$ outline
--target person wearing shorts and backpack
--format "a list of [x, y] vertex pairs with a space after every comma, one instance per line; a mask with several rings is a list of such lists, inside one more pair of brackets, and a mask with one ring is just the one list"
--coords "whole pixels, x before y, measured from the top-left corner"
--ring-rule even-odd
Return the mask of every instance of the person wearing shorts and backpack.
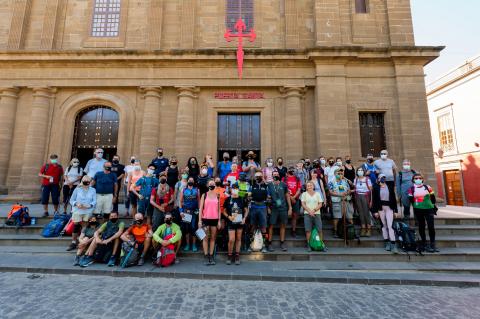
[[[181, 223], [182, 231], [185, 235], [185, 240], [186, 242], [183, 250], [186, 252], [191, 248], [192, 252], [198, 251], [196, 244], [196, 238], [195, 233], [197, 229], [198, 221], [198, 211], [200, 199], [200, 193], [198, 189], [194, 185], [194, 178], [190, 176], [187, 181], [187, 186], [180, 191], [179, 206], [180, 217], [182, 221]], [[186, 218], [187, 214], [191, 216], [191, 220], [187, 222]]]
[[58, 162], [58, 157], [55, 153], [50, 156], [49, 162], [42, 166], [38, 175], [41, 179], [42, 190], [41, 199], [41, 203], [44, 208], [44, 217], [49, 217], [48, 209], [49, 199], [51, 195], [51, 197], [54, 208], [54, 213], [58, 213], [59, 200], [60, 196], [60, 185], [61, 179], [64, 173], [62, 166]]
[[149, 250], [151, 245], [151, 241], [153, 233], [150, 225], [145, 222], [144, 214], [138, 213], [134, 217], [134, 224], [131, 226], [122, 234], [121, 239], [124, 242], [128, 242], [134, 240], [135, 244], [135, 249], [137, 249], [140, 254], [137, 265], [140, 266], [144, 265], [145, 257]]
[[280, 247], [282, 251], [287, 251], [287, 248], [285, 244], [285, 236], [286, 226], [288, 222], [288, 218], [292, 213], [292, 207], [289, 190], [286, 184], [280, 180], [280, 174], [278, 171], [274, 171], [272, 176], [273, 182], [268, 185], [268, 192], [271, 197], [270, 217], [269, 234], [269, 240], [267, 245], [267, 249], [269, 252], [273, 252], [272, 242], [274, 226], [280, 223]]
[[81, 234], [78, 240], [79, 240], [78, 246], [73, 266], [79, 266], [80, 262], [80, 258], [85, 252], [88, 248], [88, 247], [94, 239], [94, 235], [98, 227], [98, 222], [95, 216], [91, 216], [88, 221], [87, 226], [82, 229]]
[[215, 190], [216, 186], [215, 181], [211, 179], [208, 183], [208, 192], [202, 195], [200, 202], [199, 213], [198, 229], [204, 228], [207, 235], [202, 241], [205, 260], [205, 265], [215, 265], [214, 252], [217, 234], [217, 230], [221, 227], [221, 223], [220, 219], [221, 215], [221, 210], [220, 195]]

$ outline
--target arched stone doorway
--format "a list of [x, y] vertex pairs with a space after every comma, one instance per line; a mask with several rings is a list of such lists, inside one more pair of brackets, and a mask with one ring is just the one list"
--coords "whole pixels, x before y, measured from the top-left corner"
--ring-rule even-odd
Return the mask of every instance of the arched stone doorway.
[[93, 157], [93, 153], [96, 148], [100, 148], [104, 149], [104, 158], [110, 161], [117, 152], [119, 125], [119, 117], [118, 112], [109, 107], [101, 105], [95, 105], [84, 109], [76, 116], [72, 149], [72, 156], [79, 159], [82, 167], [85, 167], [87, 161]]

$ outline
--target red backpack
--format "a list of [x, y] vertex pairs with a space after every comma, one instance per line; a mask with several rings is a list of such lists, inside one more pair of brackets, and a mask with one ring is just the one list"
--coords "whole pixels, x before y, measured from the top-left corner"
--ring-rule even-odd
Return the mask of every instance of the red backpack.
[[[157, 255], [157, 260], [156, 258], [155, 264], [156, 266], [165, 267], [171, 266], [171, 265], [175, 263], [176, 256], [175, 251], [175, 246], [174, 244], [170, 244], [168, 245], [160, 248], [159, 255]], [[168, 240], [174, 237], [174, 234], [170, 234], [166, 236], [165, 236], [164, 240]]]

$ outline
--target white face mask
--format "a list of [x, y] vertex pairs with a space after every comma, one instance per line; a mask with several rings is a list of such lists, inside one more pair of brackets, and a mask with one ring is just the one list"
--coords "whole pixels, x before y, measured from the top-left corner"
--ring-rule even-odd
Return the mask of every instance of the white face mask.
[[388, 157], [388, 155], [382, 154], [381, 157], [381, 159], [387, 159]]
[[204, 176], [205, 175], [208, 173], [208, 170], [206, 169], [202, 169], [201, 172]]
[[410, 170], [411, 168], [411, 166], [409, 165], [403, 165], [403, 169], [406, 170]]
[[320, 161], [321, 165], [325, 165], [326, 164], [326, 160], [325, 159], [321, 159]]
[[338, 166], [342, 166], [342, 162], [341, 161], [337, 161], [339, 162], [336, 162], [337, 167]]
[[97, 152], [96, 157], [99, 159], [103, 158], [103, 153], [98, 153]]
[[139, 166], [134, 166], [134, 170], [136, 171], [140, 171], [141, 169], [141, 167]]
[[364, 171], [358, 171], [357, 173], [359, 177], [363, 177], [364, 175]]
[[267, 162], [267, 166], [270, 167], [274, 166], [273, 165], [273, 163], [271, 162]]
[[232, 189], [231, 192], [231, 194], [237, 196], [239, 192], [239, 190], [237, 189]]
[[76, 167], [75, 168], [79, 166], [79, 164], [78, 163], [74, 163], [73, 162], [72, 167]]
[[155, 171], [152, 169], [148, 169], [147, 172], [147, 174], [152, 175], [153, 175]]

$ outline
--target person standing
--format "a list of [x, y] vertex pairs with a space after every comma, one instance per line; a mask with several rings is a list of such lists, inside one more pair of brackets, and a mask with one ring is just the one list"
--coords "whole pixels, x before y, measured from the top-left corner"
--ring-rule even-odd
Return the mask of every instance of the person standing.
[[94, 158], [89, 160], [86, 165], [84, 171], [87, 175], [88, 175], [93, 179], [96, 173], [98, 172], [102, 172], [104, 169], [104, 164], [108, 161], [103, 158], [104, 153], [103, 149], [99, 148], [95, 150], [94, 154]]
[[169, 161], [165, 156], [164, 158], [164, 153], [163, 148], [159, 147], [157, 150], [157, 157], [153, 159], [152, 158], [151, 164], [155, 165], [155, 170], [154, 175], [157, 179], [160, 173], [165, 171], [169, 165]]
[[[153, 212], [153, 206], [150, 205], [150, 197], [153, 189], [157, 188], [159, 184], [159, 180], [156, 178], [155, 173], [156, 167], [152, 162], [148, 167], [146, 175], [137, 180], [135, 184], [136, 187], [140, 187], [138, 191], [137, 188], [133, 188], [132, 192], [136, 195], [138, 199], [137, 203], [138, 213], [142, 214], [146, 219], [148, 224], [151, 225]], [[159, 174], [165, 174], [164, 171]]]
[[83, 169], [79, 166], [80, 162], [77, 158], [73, 158], [70, 163], [64, 175], [63, 192], [64, 213], [66, 215], [69, 202], [72, 195], [75, 189], [80, 183], [83, 176]]
[[339, 168], [336, 164], [335, 166], [335, 161], [333, 157], [330, 157], [328, 160], [328, 166], [326, 166], [324, 170], [325, 174], [326, 182], [328, 184], [335, 181], [335, 173]]
[[379, 153], [381, 158], [376, 160], [374, 163], [377, 174], [381, 174], [385, 175], [385, 180], [388, 185], [394, 189], [395, 185], [395, 181], [397, 169], [397, 167], [394, 161], [393, 160], [388, 158], [388, 152], [387, 150], [383, 150]]
[[306, 182], [307, 182], [309, 177], [309, 173], [307, 169], [304, 167], [304, 163], [301, 161], [299, 161], [296, 165], [295, 171], [295, 175], [298, 179], [300, 181], [301, 189], [304, 190], [305, 190]]
[[371, 219], [370, 208], [372, 205], [372, 186], [370, 178], [366, 177], [363, 165], [357, 169], [356, 177], [353, 183], [355, 188], [355, 194], [354, 198], [356, 203], [356, 207], [360, 218], [361, 226], [360, 237], [371, 237], [371, 225], [372, 221]]
[[[246, 177], [248, 181], [252, 182], [254, 178], [256, 170], [261, 168], [259, 164], [255, 161], [256, 155], [253, 151], [249, 151], [247, 154], [247, 161], [244, 161], [242, 165], [242, 170], [245, 174], [246, 172]], [[263, 177], [262, 175], [262, 179], [263, 181]]]
[[152, 222], [152, 227], [154, 231], [158, 228], [164, 220], [166, 214], [172, 212], [173, 202], [174, 204], [173, 189], [167, 184], [167, 180], [165, 172], [160, 173], [160, 182], [157, 189], [152, 189], [150, 200], [150, 204], [154, 207]]
[[387, 184], [386, 177], [384, 174], [379, 174], [378, 179], [379, 188], [373, 188], [373, 202], [372, 209], [376, 218], [380, 218], [383, 226], [382, 228], [382, 232], [385, 243], [385, 251], [391, 251], [395, 254], [398, 254], [398, 249], [396, 245], [396, 240], [393, 225], [394, 215], [397, 211], [397, 206], [396, 197], [394, 191], [394, 186], [391, 184]]
[[207, 174], [212, 177], [213, 177], [215, 169], [215, 167], [212, 156], [211, 154], [206, 154], [204, 160], [202, 164], [202, 166], [206, 166], [207, 168]]
[[374, 187], [378, 186], [376, 169], [374, 163], [374, 158], [372, 154], [367, 154], [366, 161], [362, 166], [365, 173], [365, 176], [369, 177], [370, 181], [371, 181], [372, 187]]
[[205, 259], [205, 265], [215, 265], [216, 263], [213, 255], [214, 253], [217, 231], [221, 226], [220, 216], [221, 212], [220, 195], [215, 191], [216, 187], [214, 179], [208, 182], [208, 192], [202, 195], [200, 202], [198, 228], [204, 228], [206, 235], [202, 242]]
[[38, 176], [42, 178], [41, 182], [42, 188], [41, 203], [44, 209], [44, 217], [49, 217], [48, 207], [50, 196], [54, 207], [54, 214], [59, 212], [58, 211], [60, 192], [60, 182], [62, 177], [64, 173], [63, 168], [58, 162], [58, 157], [55, 153], [49, 156], [49, 162], [45, 164], [41, 167], [40, 172]]
[[117, 176], [111, 172], [112, 164], [109, 162], [105, 162], [104, 166], [104, 170], [101, 172], [97, 172], [94, 177], [92, 182], [92, 186], [96, 188], [96, 205], [95, 214], [98, 216], [108, 218], [108, 215], [112, 212], [113, 204], [118, 199], [113, 195], [117, 193]]
[[296, 229], [297, 224], [297, 220], [300, 214], [301, 203], [299, 199], [301, 194], [301, 183], [299, 179], [295, 174], [295, 167], [289, 167], [288, 170], [287, 175], [284, 181], [288, 189], [291, 202], [292, 210], [292, 226], [291, 235], [293, 238], [297, 238]]
[[180, 198], [183, 191], [187, 186], [188, 178], [188, 170], [184, 168], [181, 175], [181, 179], [175, 184], [173, 197], [174, 199], [174, 208], [173, 212], [174, 220], [180, 225], [182, 225], [182, 221], [180, 215], [179, 209], [180, 205]]
[[140, 160], [136, 159], [135, 158], [134, 163], [133, 170], [129, 173], [128, 178], [129, 199], [131, 207], [132, 217], [137, 213], [138, 202], [138, 198], [133, 191], [135, 191], [134, 190], [138, 192], [140, 190], [140, 186], [136, 185], [137, 181], [145, 175], [145, 172], [141, 169], [141, 165]]
[[268, 184], [268, 192], [271, 196], [270, 221], [267, 249], [268, 251], [273, 252], [272, 242], [274, 226], [280, 223], [280, 247], [282, 251], [287, 251], [287, 248], [285, 244], [285, 236], [286, 226], [288, 222], [288, 218], [292, 213], [292, 206], [289, 191], [287, 185], [280, 180], [280, 175], [278, 171], [273, 171], [273, 182]]
[[189, 177], [193, 177], [195, 185], [197, 182], [197, 180], [200, 173], [200, 167], [198, 163], [198, 161], [196, 157], [190, 157], [188, 160], [187, 164]]
[[352, 156], [349, 155], [345, 156], [345, 161], [344, 170], [345, 178], [349, 180], [352, 184], [354, 181], [356, 176], [356, 172], [354, 167], [351, 163], [351, 157]]
[[287, 167], [284, 166], [284, 161], [282, 157], [278, 157], [277, 160], [276, 170], [279, 172], [280, 179], [283, 181], [287, 174]]
[[411, 207], [409, 194], [408, 193], [411, 188], [414, 184], [413, 177], [416, 173], [411, 167], [411, 162], [407, 159], [403, 159], [402, 169], [398, 173], [396, 179], [396, 187], [398, 196], [398, 200], [403, 208], [404, 222], [410, 225], [410, 207]]
[[171, 189], [174, 189], [176, 184], [179, 180], [179, 176], [178, 161], [176, 157], [172, 155], [169, 162], [169, 166], [166, 171], [167, 183]]
[[[72, 242], [66, 251], [71, 251], [77, 248], [78, 242], [78, 238], [80, 235], [82, 229], [91, 217], [96, 205], [96, 190], [90, 186], [91, 182], [91, 178], [87, 175], [82, 178], [82, 182], [80, 186], [75, 189], [70, 199], [70, 203], [72, 208], [72, 220], [74, 224], [72, 235]], [[79, 258], [75, 261], [78, 262]]]
[[125, 216], [127, 217], [129, 216], [130, 204], [130, 200], [129, 179], [131, 175], [131, 174], [134, 170], [135, 166], [135, 162], [136, 160], [134, 156], [131, 156], [130, 160], [130, 164], [126, 166], [125, 167], [124, 171], [125, 175], [124, 183], [123, 183], [125, 202], [125, 207], [126, 211]]
[[272, 175], [275, 170], [274, 164], [272, 158], [267, 158], [265, 162], [266, 167], [262, 168], [262, 172], [265, 179], [265, 182], [268, 184], [273, 182], [273, 175]]
[[120, 164], [120, 159], [119, 155], [114, 155], [112, 161], [112, 168], [111, 172], [115, 174], [117, 177], [117, 189], [115, 194], [113, 195], [118, 199], [114, 202], [113, 207], [113, 211], [117, 211], [118, 213], [119, 195], [123, 184], [123, 180], [125, 176], [125, 166], [122, 164]]
[[200, 169], [200, 173], [197, 179], [197, 186], [200, 192], [200, 196], [201, 195], [205, 194], [208, 190], [208, 182], [212, 177], [208, 175], [208, 168], [207, 166], [202, 164], [201, 168]]
[[[436, 213], [435, 207], [436, 199], [434, 192], [431, 186], [425, 184], [424, 181], [423, 175], [416, 173], [413, 177], [414, 186], [411, 187], [409, 191], [409, 196], [414, 210], [414, 214], [418, 223], [420, 238], [421, 236], [421, 244], [420, 249], [421, 251], [426, 250], [431, 253], [439, 252], [436, 246], [435, 235], [434, 217]], [[429, 233], [430, 244], [427, 248], [426, 243], [425, 224], [427, 224]]]
[[237, 164], [232, 164], [231, 167], [231, 172], [227, 174], [223, 180], [223, 182], [228, 184], [231, 185], [232, 185], [238, 182], [240, 173], [238, 169], [238, 168]]
[[226, 178], [224, 177], [231, 172], [231, 167], [232, 163], [230, 160], [230, 156], [228, 152], [224, 152], [223, 155], [223, 161], [219, 161], [217, 167], [217, 176], [219, 176], [222, 181]]
[[262, 253], [267, 253], [266, 244], [267, 234], [266, 230], [267, 224], [267, 200], [269, 196], [267, 184], [263, 181], [263, 175], [261, 171], [256, 171], [254, 177], [255, 177], [255, 181], [251, 188], [250, 218], [250, 223], [254, 230], [259, 229], [262, 234], [264, 243], [262, 249]]
[[[352, 192], [348, 180], [344, 178], [344, 171], [342, 167], [339, 167], [335, 173], [335, 180], [329, 183], [329, 189], [332, 203], [333, 225], [333, 234], [335, 238], [338, 238], [338, 234], [337, 229], [338, 223], [345, 215], [346, 221], [350, 224], [352, 224], [353, 218], [353, 210], [351, 207], [351, 194]], [[342, 207], [345, 206], [345, 209]]]
[[306, 191], [302, 194], [300, 199], [304, 210], [304, 221], [306, 237], [308, 251], [311, 252], [311, 249], [309, 243], [312, 230], [314, 225], [318, 232], [321, 240], [323, 240], [322, 222], [321, 217], [321, 213], [320, 209], [324, 206], [324, 202], [321, 197], [319, 193], [315, 191], [313, 181], [308, 181], [306, 187]]
[[[198, 221], [198, 213], [200, 198], [200, 193], [198, 189], [194, 186], [195, 184], [194, 178], [190, 175], [187, 182], [187, 187], [180, 192], [179, 207], [180, 216], [182, 220], [182, 231], [185, 235], [185, 245], [183, 251], [188, 252], [191, 246], [192, 252], [198, 251], [196, 244], [196, 238], [195, 233], [197, 229]], [[187, 215], [190, 215], [190, 221], [186, 220]]]

